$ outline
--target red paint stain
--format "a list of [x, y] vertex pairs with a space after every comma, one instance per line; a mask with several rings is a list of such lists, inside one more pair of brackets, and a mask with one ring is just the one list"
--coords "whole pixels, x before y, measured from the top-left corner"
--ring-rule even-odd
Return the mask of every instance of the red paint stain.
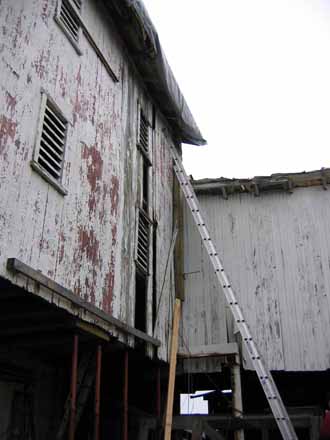
[[81, 254], [86, 256], [87, 260], [91, 262], [93, 265], [98, 266], [100, 258], [99, 255], [99, 242], [93, 230], [94, 229], [87, 230], [84, 228], [80, 228], [78, 234], [79, 232], [79, 247]]
[[45, 78], [45, 77], [47, 73], [50, 60], [50, 50], [49, 48], [46, 52], [43, 48], [40, 54], [40, 55], [35, 61], [32, 65], [34, 68], [39, 78], [41, 79]]
[[66, 242], [65, 236], [63, 232], [61, 232], [59, 236], [60, 245], [59, 249], [59, 253], [58, 260], [59, 264], [61, 264], [64, 258], [65, 252], [65, 240]]
[[113, 216], [115, 215], [116, 217], [118, 212], [119, 196], [119, 180], [116, 176], [112, 176], [111, 181], [110, 195], [111, 203], [111, 215]]
[[17, 123], [3, 115], [1, 116], [0, 117], [0, 156], [4, 151], [4, 150], [7, 145], [10, 139], [13, 143], [16, 134], [17, 124]]
[[[100, 260], [100, 250], [99, 252], [100, 245], [98, 240], [92, 228], [88, 230], [80, 226], [78, 233], [79, 235], [78, 239], [79, 243], [79, 261], [84, 255], [92, 267], [92, 272], [87, 275], [84, 282], [85, 286], [84, 298], [87, 302], [89, 300], [95, 305], [95, 296], [97, 279], [98, 271], [101, 265]], [[77, 251], [74, 260], [78, 262]], [[80, 294], [81, 296], [81, 289]]]
[[109, 270], [105, 278], [105, 282], [103, 290], [102, 301], [102, 309], [106, 312], [112, 314], [113, 310], [113, 297], [114, 293], [115, 273], [115, 256], [117, 240], [117, 224], [113, 224], [111, 229], [112, 233], [112, 242], [110, 262], [109, 266]]
[[99, 182], [101, 181], [103, 172], [103, 162], [100, 151], [96, 147], [96, 145], [89, 147], [85, 144], [83, 144], [82, 153], [82, 159], [86, 161], [87, 169], [87, 179], [90, 185], [91, 192], [96, 192], [99, 188]]
[[13, 116], [14, 112], [15, 114], [15, 109], [17, 104], [17, 100], [16, 97], [12, 96], [9, 92], [6, 92], [6, 96], [7, 112], [9, 109], [12, 116]]
[[73, 103], [73, 122], [74, 126], [77, 122], [80, 118], [83, 122], [87, 122], [87, 115], [89, 106], [89, 102], [88, 99], [86, 99], [84, 95], [79, 93], [79, 91], [77, 91], [76, 95], [75, 100]]
[[44, 0], [43, 5], [42, 3], [42, 8], [41, 17], [44, 23], [48, 26], [48, 21], [51, 14], [51, 10], [50, 9], [48, 0]]

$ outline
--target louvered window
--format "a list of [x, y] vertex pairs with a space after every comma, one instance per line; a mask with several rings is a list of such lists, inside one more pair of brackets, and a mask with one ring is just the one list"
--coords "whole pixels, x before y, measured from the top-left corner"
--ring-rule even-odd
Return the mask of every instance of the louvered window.
[[[78, 42], [79, 38], [80, 23], [80, 19], [79, 17], [70, 3], [70, 0], [62, 0], [59, 15], [59, 19], [65, 29], [74, 40], [76, 42]], [[73, 0], [73, 3], [80, 12], [81, 9], [81, 0]]]
[[73, 0], [73, 2], [79, 11], [80, 13], [82, 5], [82, 4], [81, 0]]
[[149, 271], [149, 256], [150, 252], [149, 248], [150, 240], [150, 221], [147, 217], [142, 210], [139, 210], [138, 219], [137, 244], [137, 256], [136, 261], [139, 269], [143, 275], [148, 275]]
[[149, 123], [142, 110], [140, 111], [139, 130], [139, 146], [144, 153], [148, 155], [149, 155]]
[[48, 100], [46, 102], [41, 132], [40, 142], [37, 159], [37, 163], [55, 179], [57, 180], [61, 179], [63, 164], [65, 143], [67, 127], [67, 122], [63, 117]]

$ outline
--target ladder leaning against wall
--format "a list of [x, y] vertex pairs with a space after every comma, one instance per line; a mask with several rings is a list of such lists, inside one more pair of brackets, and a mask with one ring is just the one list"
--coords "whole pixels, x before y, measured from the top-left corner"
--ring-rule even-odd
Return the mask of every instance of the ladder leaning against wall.
[[213, 267], [219, 286], [219, 293], [223, 292], [245, 345], [253, 366], [257, 374], [279, 429], [284, 440], [298, 440], [297, 436], [272, 376], [265, 364], [261, 356], [244, 317], [230, 282], [213, 243], [203, 217], [201, 213], [198, 200], [188, 177], [185, 171], [180, 157], [175, 147], [171, 147], [171, 150], [174, 162], [174, 170], [179, 183], [200, 235]]

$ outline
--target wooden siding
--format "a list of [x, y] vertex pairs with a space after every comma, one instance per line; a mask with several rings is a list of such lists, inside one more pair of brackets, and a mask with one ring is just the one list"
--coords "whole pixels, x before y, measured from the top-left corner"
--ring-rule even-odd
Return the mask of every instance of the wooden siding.
[[[57, 1], [53, 0], [10, 1], [5, 0], [0, 3], [1, 40], [0, 45], [1, 72], [0, 87], [0, 225], [0, 275], [51, 300], [51, 295], [20, 277], [14, 277], [5, 269], [7, 257], [16, 257], [98, 307], [129, 324], [134, 326], [135, 246], [136, 207], [139, 190], [138, 171], [138, 151], [136, 147], [137, 104], [140, 100], [151, 113], [151, 103], [107, 17], [99, 2], [83, 1], [82, 16], [86, 26], [120, 81], [116, 83], [88, 39], [82, 34], [79, 43], [81, 57], [54, 19]], [[65, 197], [29, 167], [33, 156], [39, 117], [42, 91], [46, 92], [63, 112], [69, 123], [62, 184], [68, 193]], [[172, 235], [172, 166], [168, 145], [173, 140], [162, 117], [158, 112], [154, 131], [153, 190], [155, 217], [158, 221], [157, 236], [157, 292], [161, 286]], [[166, 359], [170, 313], [169, 308], [173, 294], [171, 283], [167, 283], [160, 309], [157, 336], [163, 343], [160, 353], [161, 359]], [[148, 299], [149, 331], [151, 335], [151, 290]], [[71, 308], [62, 301], [59, 306]]]
[[[199, 195], [199, 199], [217, 249], [241, 304], [247, 321], [271, 370], [302, 371], [324, 370], [330, 368], [330, 231], [329, 227], [330, 209], [330, 192], [319, 187], [295, 189], [293, 195], [286, 192], [272, 192], [256, 197], [252, 194], [237, 194], [225, 200], [219, 195]], [[220, 343], [226, 338], [225, 331], [226, 314], [222, 299], [214, 285], [214, 279], [207, 258], [201, 248], [200, 240], [192, 230], [191, 218], [187, 212], [186, 249], [187, 271], [200, 271], [186, 277], [186, 301], [184, 307], [185, 327], [189, 329], [189, 342], [194, 345]], [[228, 325], [229, 339], [234, 337], [233, 325]], [[251, 367], [245, 362], [246, 369]]]

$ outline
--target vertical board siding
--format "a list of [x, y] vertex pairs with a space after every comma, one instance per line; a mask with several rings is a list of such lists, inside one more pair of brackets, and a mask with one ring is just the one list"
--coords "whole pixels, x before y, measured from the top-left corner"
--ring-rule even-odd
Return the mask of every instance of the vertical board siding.
[[[239, 194], [232, 196], [227, 200], [223, 200], [221, 196], [200, 194], [199, 199], [217, 249], [242, 307], [246, 319], [262, 353], [271, 370], [302, 371], [324, 370], [330, 367], [330, 340], [329, 336], [330, 310], [330, 233], [328, 221], [330, 214], [330, 193], [319, 187], [296, 189], [293, 194], [274, 192], [255, 197], [250, 194]], [[190, 298], [185, 311], [187, 326], [197, 313], [199, 318], [203, 318], [200, 308], [206, 300], [203, 295], [210, 298], [219, 296], [217, 289], [213, 289], [207, 284], [201, 289], [203, 279], [197, 286], [193, 283], [186, 283], [186, 299]], [[190, 341], [195, 345], [201, 343], [211, 343], [205, 329], [207, 322], [218, 321], [225, 321], [224, 309], [216, 317], [206, 310], [206, 318], [194, 321], [196, 327]], [[194, 252], [201, 246], [200, 239], [190, 232], [191, 222], [187, 214], [187, 235], [192, 243], [186, 250], [186, 259], [194, 261], [197, 257]], [[210, 279], [214, 278], [202, 252], [200, 269], [208, 273]], [[212, 343], [220, 343], [224, 340], [222, 334], [217, 336], [218, 340]], [[198, 260], [189, 269], [198, 268]], [[232, 320], [228, 330], [233, 327]]]
[[[78, 45], [83, 53], [80, 57], [54, 19], [57, 1], [53, 0], [14, 1], [6, 0], [0, 2], [1, 39], [0, 44], [1, 75], [0, 86], [0, 229], [0, 275], [34, 289], [34, 284], [17, 279], [6, 271], [7, 258], [16, 257], [103, 310], [134, 326], [135, 267], [134, 262], [137, 192], [137, 171], [136, 128], [138, 99], [150, 101], [127, 58], [126, 53], [109, 23], [107, 15], [97, 2], [84, 1], [82, 14], [86, 26], [119, 78], [119, 83], [114, 82], [87, 39], [82, 35]], [[51, 96], [69, 121], [62, 184], [69, 193], [64, 197], [31, 169], [39, 118], [42, 90]], [[171, 135], [163, 134], [166, 124], [157, 115], [154, 167], [155, 171], [155, 211], [159, 222], [157, 284], [160, 285], [166, 261], [166, 254], [172, 235], [172, 165], [168, 146], [172, 142]], [[165, 343], [160, 355], [166, 360], [167, 340], [164, 334], [168, 321], [169, 299], [174, 291], [168, 283], [160, 312], [158, 337]]]

